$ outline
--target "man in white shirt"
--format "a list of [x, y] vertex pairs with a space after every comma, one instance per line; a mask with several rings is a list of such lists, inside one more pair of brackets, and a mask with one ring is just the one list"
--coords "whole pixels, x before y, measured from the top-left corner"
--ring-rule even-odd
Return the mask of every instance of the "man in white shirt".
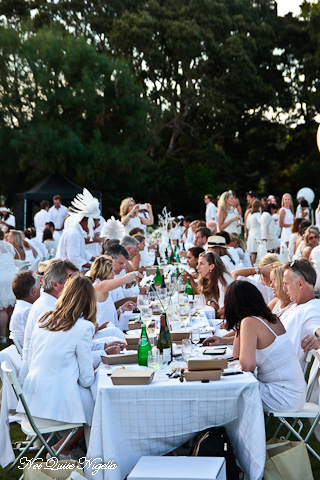
[[68, 228], [65, 228], [60, 239], [56, 255], [57, 258], [67, 258], [75, 264], [79, 270], [89, 269], [91, 265], [89, 262], [94, 260], [94, 257], [85, 250], [85, 238], [87, 238], [87, 233], [90, 240], [94, 239], [94, 231], [95, 225], [101, 214], [98, 199], [93, 197], [87, 189], [84, 189], [82, 194], [78, 194], [72, 202], [72, 206], [69, 210], [69, 222]]
[[217, 208], [215, 204], [213, 202], [213, 195], [209, 194], [206, 194], [204, 197], [204, 201], [206, 205], [206, 210], [205, 215], [206, 223], [212, 220], [217, 221]]
[[281, 320], [294, 346], [300, 362], [303, 368], [308, 351], [314, 349], [316, 350], [320, 348], [320, 300], [314, 298], [314, 286], [316, 282], [316, 273], [310, 262], [306, 259], [300, 259], [285, 265], [283, 276], [284, 290], [290, 298], [295, 304], [281, 316]]
[[37, 237], [40, 242], [42, 242], [43, 231], [44, 231], [46, 223], [52, 221], [52, 218], [50, 213], [48, 212], [50, 204], [47, 200], [42, 200], [40, 204], [40, 206], [41, 210], [34, 215], [34, 225], [36, 229]]
[[62, 204], [62, 200], [60, 195], [57, 195], [53, 196], [53, 205], [49, 210], [50, 215], [51, 213], [52, 220], [57, 231], [61, 231], [62, 229], [63, 222], [66, 217], [68, 213], [68, 208], [63, 205]]
[[56, 255], [56, 258], [66, 258], [73, 262], [80, 271], [84, 269], [88, 269], [92, 266], [90, 262], [94, 260], [91, 254], [86, 251], [85, 246], [85, 239], [87, 235], [88, 229], [88, 218], [84, 218], [78, 224], [64, 231], [60, 239]]
[[23, 343], [23, 363], [19, 375], [19, 381], [22, 386], [28, 372], [28, 364], [29, 348], [32, 334], [35, 326], [41, 316], [48, 311], [53, 311], [55, 308], [57, 300], [63, 291], [64, 285], [70, 275], [76, 272], [77, 268], [73, 263], [66, 259], [64, 260], [52, 260], [45, 270], [43, 277], [42, 283], [44, 291], [41, 294], [39, 298], [35, 301], [30, 310], [26, 324]]
[[29, 270], [30, 271], [21, 271], [15, 276], [12, 282], [12, 286], [13, 292], [17, 300], [11, 317], [9, 326], [10, 334], [10, 339], [15, 338], [20, 344], [23, 349], [24, 332], [27, 320], [31, 308], [40, 295], [40, 285], [37, 278], [34, 276], [33, 272]]

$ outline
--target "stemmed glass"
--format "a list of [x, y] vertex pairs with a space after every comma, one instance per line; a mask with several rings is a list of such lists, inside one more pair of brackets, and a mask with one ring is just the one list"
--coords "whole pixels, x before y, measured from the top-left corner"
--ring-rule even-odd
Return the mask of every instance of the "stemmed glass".
[[187, 294], [179, 294], [178, 300], [179, 304], [179, 309], [180, 319], [182, 323], [183, 323], [185, 327], [190, 317], [190, 310], [189, 299]]
[[137, 300], [137, 306], [140, 311], [141, 317], [142, 322], [145, 323], [147, 328], [150, 324], [152, 319], [152, 312], [150, 308], [148, 295], [138, 295]]

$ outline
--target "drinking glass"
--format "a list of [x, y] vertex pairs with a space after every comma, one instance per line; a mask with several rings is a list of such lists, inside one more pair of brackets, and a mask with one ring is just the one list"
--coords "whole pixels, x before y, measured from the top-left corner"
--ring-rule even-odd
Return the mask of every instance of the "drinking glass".
[[195, 346], [195, 353], [198, 353], [199, 349], [198, 349], [197, 345], [200, 341], [200, 329], [198, 328], [194, 329], [193, 329], [191, 333], [191, 340], [192, 342]]
[[205, 308], [206, 304], [205, 296], [201, 294], [197, 295], [194, 296], [194, 307], [198, 315], [200, 315], [200, 312]]
[[191, 340], [189, 339], [183, 339], [182, 342], [182, 356], [185, 361], [187, 361], [190, 357], [192, 353], [192, 347]]
[[148, 352], [148, 367], [150, 367], [156, 370], [160, 368], [159, 357], [160, 356], [159, 351], [158, 349], [152, 349], [152, 350]]

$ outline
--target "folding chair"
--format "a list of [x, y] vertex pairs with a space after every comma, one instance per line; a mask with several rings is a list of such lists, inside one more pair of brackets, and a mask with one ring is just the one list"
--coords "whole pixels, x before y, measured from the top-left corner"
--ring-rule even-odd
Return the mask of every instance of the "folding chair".
[[[23, 432], [31, 438], [24, 449], [12, 464], [7, 472], [11, 471], [20, 460], [28, 451], [33, 445], [37, 438], [39, 439], [42, 445], [31, 461], [32, 464], [45, 450], [53, 457], [57, 457], [79, 428], [83, 426], [83, 424], [71, 424], [43, 419], [34, 419], [31, 414], [14, 370], [7, 367], [6, 362], [1, 362], [1, 370], [7, 375], [17, 397], [21, 402], [25, 411], [26, 416], [21, 423], [21, 428]], [[62, 444], [59, 449], [55, 452], [49, 444], [58, 431], [71, 430], [67, 437]], [[50, 434], [46, 441], [44, 437], [45, 434]]]
[[[273, 437], [273, 438], [277, 437], [282, 426], [286, 427], [288, 431], [287, 439], [291, 434], [296, 437], [299, 441], [303, 442], [311, 454], [320, 462], [320, 456], [308, 443], [320, 419], [319, 405], [309, 401], [315, 384], [318, 379], [316, 375], [312, 382], [308, 385], [305, 404], [302, 410], [297, 412], [270, 412], [269, 415], [277, 419], [280, 423]], [[313, 419], [311, 426], [304, 438], [302, 437], [301, 432], [303, 425], [302, 419]], [[304, 372], [306, 375], [313, 354], [309, 351], [306, 361]], [[291, 425], [287, 419], [295, 419]], [[297, 424], [300, 425], [298, 429], [295, 428]], [[319, 367], [320, 369], [320, 362]]]

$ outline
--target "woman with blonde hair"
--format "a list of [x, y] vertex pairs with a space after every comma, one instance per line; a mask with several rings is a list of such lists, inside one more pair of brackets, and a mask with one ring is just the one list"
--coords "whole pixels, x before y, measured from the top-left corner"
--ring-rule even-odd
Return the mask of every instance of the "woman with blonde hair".
[[289, 193], [286, 193], [282, 196], [281, 207], [279, 214], [279, 225], [281, 228], [281, 243], [285, 243], [288, 248], [291, 235], [291, 227], [294, 221], [294, 213], [292, 197]]
[[89, 275], [93, 283], [97, 296], [97, 323], [99, 326], [99, 330], [105, 329], [107, 325], [111, 326], [115, 325], [119, 327], [118, 316], [123, 311], [130, 311], [135, 307], [135, 303], [131, 301], [124, 303], [117, 311], [112, 298], [111, 291], [124, 285], [132, 282], [136, 279], [137, 273], [135, 272], [130, 272], [122, 277], [115, 279], [113, 270], [114, 262], [111, 256], [107, 255], [101, 255], [95, 259], [89, 272]]
[[[127, 197], [121, 202], [120, 209], [120, 213], [121, 221], [124, 226], [126, 231], [126, 235], [129, 235], [129, 233], [133, 228], [138, 227], [144, 226], [153, 225], [154, 219], [151, 204], [147, 203], [143, 205], [141, 204], [136, 204], [135, 200], [131, 197]], [[143, 210], [147, 210], [148, 217], [138, 215], [140, 210], [141, 213]]]
[[279, 262], [273, 263], [273, 269], [270, 274], [271, 286], [273, 292], [274, 298], [268, 305], [273, 314], [277, 315], [279, 318], [295, 303], [290, 300], [287, 294], [283, 289], [283, 265]]
[[16, 230], [10, 230], [7, 236], [8, 242], [12, 244], [14, 248], [15, 252], [15, 259], [19, 260], [28, 261], [32, 266], [38, 254], [36, 250], [29, 244], [23, 239], [23, 232]]
[[238, 212], [234, 207], [234, 195], [232, 191], [225, 191], [221, 196], [218, 203], [218, 211], [217, 215], [218, 231], [219, 232], [223, 230], [232, 233], [237, 233], [237, 229], [238, 227], [237, 223], [241, 218]]
[[[91, 352], [96, 321], [96, 293], [89, 278], [74, 274], [69, 277], [62, 293], [57, 302], [55, 310], [47, 313], [42, 316], [34, 328], [29, 349], [29, 370], [23, 386], [23, 392], [33, 417], [68, 423], [82, 423], [91, 425], [94, 403], [90, 388], [95, 379]], [[18, 411], [24, 411], [21, 406]]]
[[199, 281], [197, 289], [199, 293], [204, 295], [207, 303], [214, 307], [216, 311], [217, 318], [224, 314], [223, 313], [225, 293], [228, 287], [233, 281], [220, 257], [213, 252], [208, 251], [200, 254], [199, 256], [198, 265]]

